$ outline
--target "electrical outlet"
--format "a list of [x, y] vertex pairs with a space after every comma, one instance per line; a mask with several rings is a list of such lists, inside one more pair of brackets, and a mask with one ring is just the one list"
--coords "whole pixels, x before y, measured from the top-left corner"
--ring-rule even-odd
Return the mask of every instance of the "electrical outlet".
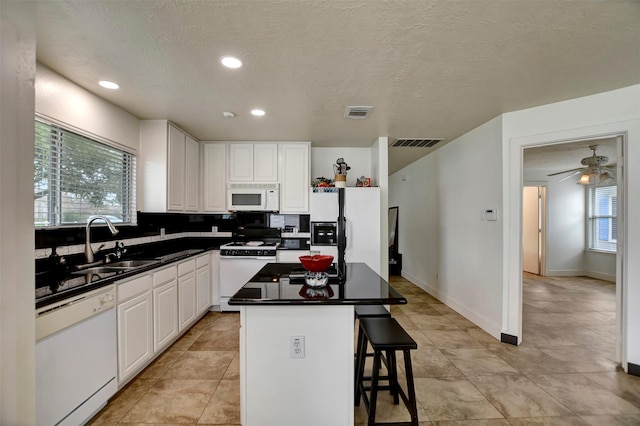
[[290, 358], [305, 358], [305, 336], [290, 336]]

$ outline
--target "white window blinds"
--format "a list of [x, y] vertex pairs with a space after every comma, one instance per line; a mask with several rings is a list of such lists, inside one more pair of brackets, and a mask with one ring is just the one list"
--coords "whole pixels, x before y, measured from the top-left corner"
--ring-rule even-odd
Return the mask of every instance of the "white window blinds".
[[135, 201], [136, 183], [135, 169], [135, 155], [73, 132], [51, 123], [36, 119], [35, 124], [34, 222], [36, 227], [78, 224], [86, 224], [88, 217], [97, 214], [106, 215], [114, 222], [135, 223], [136, 206]]
[[613, 252], [616, 252], [617, 240], [617, 186], [612, 186], [592, 187], [588, 189], [589, 216], [588, 221], [588, 243], [589, 249]]

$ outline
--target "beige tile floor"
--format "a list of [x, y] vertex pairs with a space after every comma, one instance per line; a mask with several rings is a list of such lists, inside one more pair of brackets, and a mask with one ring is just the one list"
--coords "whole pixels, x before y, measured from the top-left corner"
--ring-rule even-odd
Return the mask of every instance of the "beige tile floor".
[[[640, 378], [624, 374], [614, 361], [615, 287], [610, 283], [588, 278], [556, 278], [525, 275], [523, 315], [524, 320], [523, 343], [518, 347], [498, 342], [479, 328], [408, 281], [394, 277], [391, 282], [410, 302], [406, 305], [392, 307], [392, 313], [418, 343], [419, 349], [412, 352], [420, 425], [454, 426], [542, 425], [555, 426], [591, 426], [640, 425]], [[238, 338], [239, 318], [237, 314], [209, 313], [124, 389], [93, 419], [92, 424], [155, 424], [159, 425], [198, 424], [239, 425], [239, 381]], [[394, 406], [386, 392], [379, 399], [378, 421], [405, 421], [409, 417], [403, 405]], [[362, 406], [355, 409], [355, 425], [366, 424], [366, 412]]]

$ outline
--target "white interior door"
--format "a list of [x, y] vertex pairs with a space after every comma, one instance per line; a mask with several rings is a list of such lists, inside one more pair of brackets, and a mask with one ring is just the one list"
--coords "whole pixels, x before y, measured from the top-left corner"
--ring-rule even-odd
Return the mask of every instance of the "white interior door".
[[540, 274], [540, 244], [541, 246], [540, 235], [541, 227], [539, 186], [530, 187], [524, 186], [523, 191], [523, 271], [536, 274]]

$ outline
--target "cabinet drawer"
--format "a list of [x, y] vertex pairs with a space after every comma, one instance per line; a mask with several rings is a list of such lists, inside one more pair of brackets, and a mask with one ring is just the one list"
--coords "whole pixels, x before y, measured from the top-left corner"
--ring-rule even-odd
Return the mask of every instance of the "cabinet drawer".
[[152, 279], [150, 275], [145, 275], [117, 285], [117, 299], [118, 303], [122, 302], [135, 296], [141, 294], [145, 292], [150, 291], [152, 283]]
[[153, 284], [154, 288], [177, 278], [177, 269], [175, 265], [170, 267], [153, 273]]
[[210, 263], [210, 256], [209, 254], [205, 254], [207, 255], [197, 257], [196, 260], [196, 268], [200, 268], [206, 266], [208, 266]]
[[178, 264], [178, 276], [182, 276], [190, 272], [194, 272], [195, 270], [195, 259], [192, 259]]

